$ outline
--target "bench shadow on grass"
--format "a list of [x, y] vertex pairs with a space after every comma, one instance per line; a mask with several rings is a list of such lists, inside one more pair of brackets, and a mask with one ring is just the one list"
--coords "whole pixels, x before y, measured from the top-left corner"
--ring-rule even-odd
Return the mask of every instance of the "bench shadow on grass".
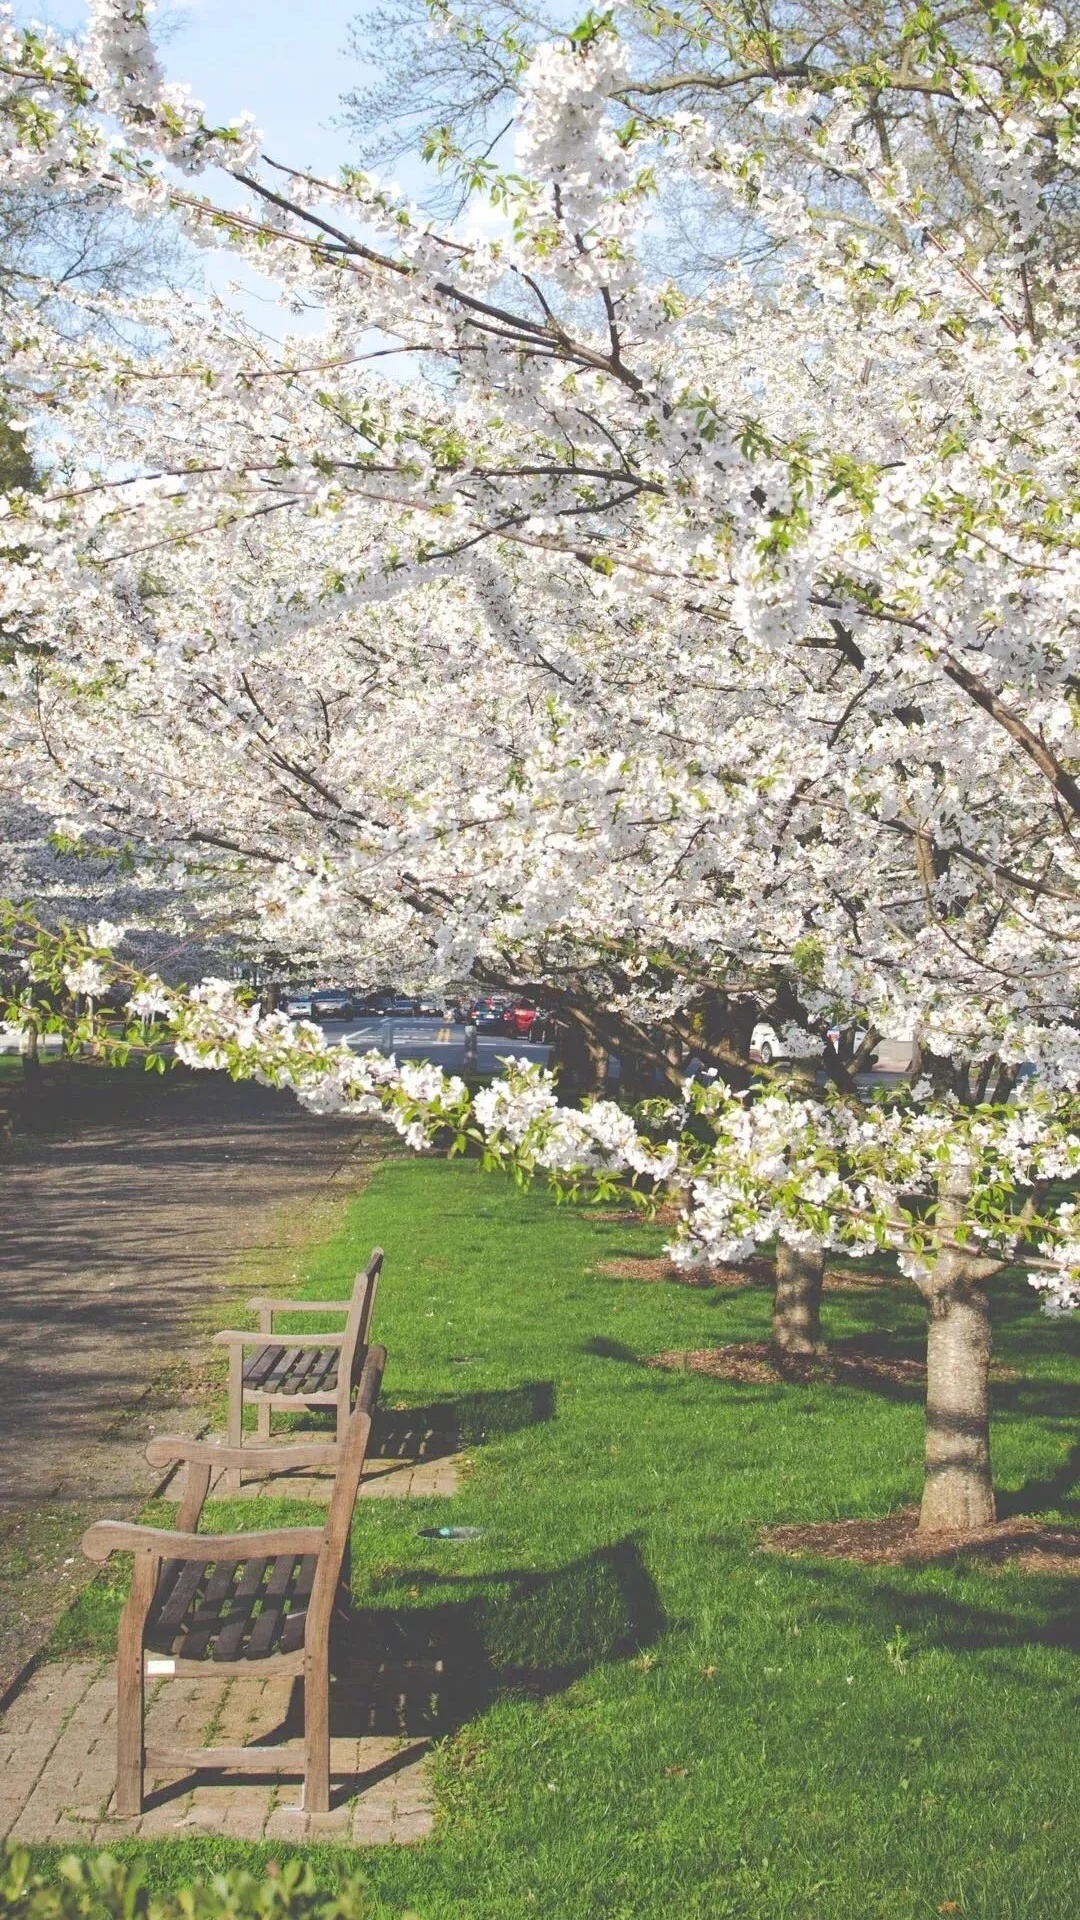
[[365, 1723], [357, 1732], [438, 1735], [453, 1731], [508, 1693], [539, 1700], [561, 1691], [600, 1662], [627, 1658], [655, 1644], [666, 1630], [666, 1616], [635, 1537], [629, 1536], [552, 1570], [511, 1569], [471, 1574], [420, 1568], [395, 1574], [404, 1587], [424, 1594], [423, 1603], [354, 1608], [342, 1666], [342, 1701], [353, 1713], [362, 1698]]
[[[333, 1780], [334, 1805], [418, 1759], [429, 1743], [458, 1730], [499, 1700], [512, 1696], [538, 1702], [560, 1692], [600, 1663], [626, 1659], [654, 1645], [666, 1631], [667, 1619], [635, 1538], [631, 1535], [551, 1571], [501, 1570], [471, 1574], [421, 1568], [400, 1570], [396, 1576], [406, 1591], [423, 1591], [426, 1603], [356, 1608], [339, 1643], [331, 1692], [331, 1735], [339, 1738], [391, 1737], [408, 1744], [363, 1774]], [[303, 1738], [303, 1687], [295, 1682], [284, 1721], [251, 1743], [263, 1747]], [[189, 1774], [147, 1795], [147, 1807], [173, 1800], [196, 1784]], [[230, 1784], [261, 1778], [236, 1771], [219, 1777]]]
[[554, 1419], [556, 1410], [555, 1382], [548, 1380], [531, 1380], [510, 1388], [463, 1392], [453, 1399], [403, 1408], [380, 1406], [376, 1412], [369, 1458], [431, 1458], [481, 1444]]
[[[548, 1380], [531, 1380], [506, 1389], [478, 1390], [437, 1402], [399, 1407], [380, 1405], [376, 1411], [368, 1458], [376, 1460], [398, 1459], [421, 1460], [441, 1458], [555, 1419], [556, 1413], [555, 1382]], [[286, 1414], [280, 1421], [280, 1430], [300, 1439], [333, 1434], [334, 1414], [328, 1410], [313, 1408]]]

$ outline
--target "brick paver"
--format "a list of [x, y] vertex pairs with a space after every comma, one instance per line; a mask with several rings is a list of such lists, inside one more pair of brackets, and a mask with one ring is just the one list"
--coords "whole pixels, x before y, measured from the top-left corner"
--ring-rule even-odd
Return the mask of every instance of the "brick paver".
[[[359, 1490], [358, 1498], [449, 1497], [459, 1491], [462, 1469], [467, 1463], [467, 1457], [458, 1453], [431, 1459], [368, 1459]], [[270, 1478], [245, 1480], [240, 1491], [243, 1498], [284, 1498], [316, 1502], [328, 1500], [333, 1484], [333, 1472], [310, 1471], [276, 1475]], [[178, 1497], [178, 1480], [169, 1487], [170, 1497]], [[225, 1496], [212, 1487], [210, 1496], [236, 1498], [235, 1494]]]
[[32, 1844], [81, 1842], [97, 1846], [122, 1837], [159, 1838], [198, 1832], [242, 1840], [336, 1838], [356, 1845], [413, 1844], [431, 1832], [433, 1816], [425, 1763], [427, 1740], [360, 1732], [373, 1716], [365, 1689], [344, 1684], [333, 1695], [332, 1724], [337, 1731], [331, 1743], [335, 1804], [327, 1816], [308, 1816], [302, 1809], [302, 1745], [294, 1733], [293, 1683], [285, 1679], [180, 1679], [159, 1682], [148, 1696], [146, 1739], [202, 1745], [211, 1733], [215, 1743], [269, 1743], [274, 1733], [297, 1763], [297, 1777], [269, 1780], [226, 1774], [148, 1781], [148, 1805], [139, 1819], [122, 1821], [115, 1816], [115, 1681], [112, 1661], [76, 1660], [43, 1665], [31, 1676], [0, 1721], [0, 1834]]

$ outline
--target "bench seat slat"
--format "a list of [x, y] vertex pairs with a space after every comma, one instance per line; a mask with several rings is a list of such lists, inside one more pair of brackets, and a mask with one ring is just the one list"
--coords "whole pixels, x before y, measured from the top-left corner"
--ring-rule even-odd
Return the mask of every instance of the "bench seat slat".
[[295, 1555], [283, 1555], [276, 1558], [272, 1566], [269, 1578], [263, 1591], [261, 1610], [249, 1636], [245, 1652], [247, 1657], [255, 1659], [268, 1656], [271, 1652], [280, 1629], [286, 1600], [300, 1563]]
[[323, 1370], [320, 1364], [320, 1349], [305, 1348], [300, 1351], [296, 1363], [283, 1378], [278, 1390], [300, 1396], [307, 1385], [315, 1385], [315, 1379]]
[[309, 1555], [302, 1558], [290, 1598], [290, 1610], [284, 1617], [279, 1638], [277, 1650], [283, 1653], [292, 1653], [303, 1647], [308, 1607], [314, 1583], [318, 1560], [317, 1556]]
[[319, 1556], [285, 1554], [239, 1561], [171, 1563], [180, 1569], [152, 1633], [147, 1633], [145, 1645], [158, 1651], [166, 1648], [178, 1657], [198, 1664], [208, 1658], [227, 1664], [297, 1652], [303, 1648], [307, 1615]]
[[266, 1572], [271, 1562], [265, 1558], [254, 1558], [245, 1563], [233, 1593], [229, 1615], [218, 1635], [213, 1650], [214, 1661], [232, 1661], [242, 1657], [244, 1634], [250, 1623]]
[[315, 1349], [313, 1356], [313, 1360], [305, 1386], [307, 1391], [323, 1391], [332, 1390], [337, 1384], [339, 1354], [336, 1349]]
[[195, 1561], [170, 1560], [163, 1564], [147, 1625], [148, 1635], [170, 1635], [177, 1632], [207, 1572], [206, 1564]]
[[243, 1373], [244, 1384], [256, 1387], [261, 1386], [282, 1350], [279, 1344], [269, 1344], [254, 1351], [244, 1362]]
[[207, 1583], [195, 1605], [186, 1615], [182, 1628], [184, 1639], [184, 1656], [190, 1658], [201, 1658], [205, 1655], [212, 1639], [216, 1638], [224, 1622], [224, 1611], [237, 1575], [244, 1564], [231, 1561], [221, 1561], [214, 1564]]
[[[319, 1348], [299, 1349], [268, 1348], [260, 1350], [244, 1367], [243, 1386], [250, 1393], [285, 1395], [302, 1399], [306, 1392], [335, 1392], [337, 1385], [340, 1354], [337, 1348]], [[290, 1354], [294, 1357], [291, 1365], [286, 1364]]]
[[281, 1347], [278, 1352], [264, 1383], [264, 1390], [279, 1391], [298, 1361], [304, 1358], [309, 1349], [292, 1347]]

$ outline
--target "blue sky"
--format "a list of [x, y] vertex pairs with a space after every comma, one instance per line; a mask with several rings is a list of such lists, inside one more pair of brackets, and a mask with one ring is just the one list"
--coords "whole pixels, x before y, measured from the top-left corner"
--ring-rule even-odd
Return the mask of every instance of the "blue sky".
[[[334, 169], [351, 156], [347, 131], [331, 124], [340, 113], [340, 95], [365, 77], [365, 69], [346, 52], [349, 24], [363, 9], [363, 0], [188, 0], [187, 6], [159, 7], [159, 19], [168, 26], [162, 54], [170, 79], [186, 82], [216, 117], [225, 120], [250, 109], [266, 136], [266, 149], [272, 156], [321, 170]], [[86, 20], [83, 0], [40, 0], [17, 6], [20, 18], [37, 18], [62, 30], [79, 31]]]
[[[371, 71], [347, 53], [348, 27], [363, 9], [364, 0], [189, 0], [185, 6], [164, 4], [157, 11], [162, 59], [170, 79], [188, 84], [195, 96], [206, 103], [210, 118], [225, 121], [250, 110], [265, 136], [265, 151], [274, 158], [332, 175], [352, 154], [348, 130], [339, 125], [342, 94], [371, 76]], [[203, 256], [203, 285], [240, 308], [252, 323], [273, 336], [307, 329], [305, 324], [277, 308], [274, 290], [252, 270], [215, 250]], [[79, 33], [86, 22], [85, 0], [16, 0], [19, 19], [38, 19], [61, 31]]]

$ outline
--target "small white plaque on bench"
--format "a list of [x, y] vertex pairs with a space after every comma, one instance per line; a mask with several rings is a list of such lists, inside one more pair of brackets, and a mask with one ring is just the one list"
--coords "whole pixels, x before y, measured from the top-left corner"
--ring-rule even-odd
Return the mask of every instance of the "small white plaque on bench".
[[147, 1656], [145, 1663], [145, 1673], [147, 1677], [175, 1675], [176, 1667], [175, 1658]]

